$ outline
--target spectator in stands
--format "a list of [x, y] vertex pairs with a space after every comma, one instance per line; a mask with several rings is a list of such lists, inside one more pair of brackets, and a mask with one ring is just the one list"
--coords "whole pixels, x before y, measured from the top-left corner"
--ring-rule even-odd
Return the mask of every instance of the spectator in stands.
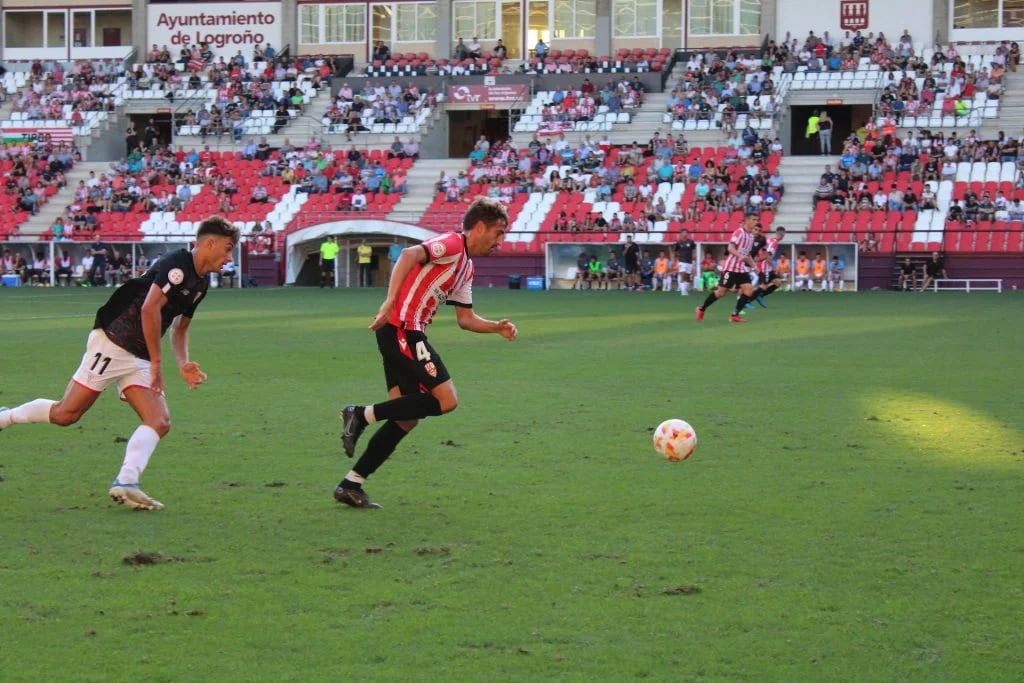
[[258, 182], [252, 187], [250, 198], [250, 203], [266, 203], [270, 201], [269, 194], [262, 182]]
[[380, 39], [376, 44], [373, 54], [373, 59], [383, 62], [391, 58], [391, 52], [388, 46]]
[[492, 57], [497, 59], [504, 60], [507, 56], [507, 48], [499, 37], [495, 46], [492, 51]]
[[452, 57], [458, 60], [464, 60], [469, 57], [469, 50], [461, 37], [459, 37], [453, 51]]
[[534, 49], [535, 56], [542, 60], [548, 55], [548, 47], [545, 43], [543, 39], [539, 39]]
[[815, 189], [812, 202], [812, 206], [817, 206], [818, 202], [824, 201], [831, 202], [834, 192], [834, 186], [830, 178], [830, 174], [823, 174], [820, 178], [819, 183]]
[[985, 191], [978, 203], [977, 212], [977, 220], [991, 222], [995, 220], [995, 216], [996, 206], [989, 192]]

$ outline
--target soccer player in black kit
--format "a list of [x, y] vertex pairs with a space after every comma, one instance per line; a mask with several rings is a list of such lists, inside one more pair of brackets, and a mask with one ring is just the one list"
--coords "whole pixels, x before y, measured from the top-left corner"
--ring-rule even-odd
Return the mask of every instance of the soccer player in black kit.
[[200, 222], [194, 247], [166, 254], [142, 276], [130, 280], [117, 290], [98, 311], [82, 361], [59, 401], [36, 399], [12, 409], [0, 408], [0, 431], [16, 424], [47, 423], [66, 426], [76, 423], [91, 407], [106, 387], [116, 383], [121, 397], [136, 411], [142, 423], [128, 440], [122, 466], [109, 491], [109, 496], [118, 503], [136, 509], [160, 509], [164, 506], [139, 489], [139, 479], [160, 440], [170, 430], [170, 416], [164, 393], [164, 380], [161, 368], [161, 338], [171, 328], [171, 348], [180, 374], [191, 390], [197, 388], [208, 378], [197, 363], [189, 359], [188, 329], [197, 307], [207, 293], [209, 274], [219, 272], [230, 259], [239, 237], [238, 229], [225, 219], [215, 216]]
[[694, 255], [697, 248], [696, 242], [690, 238], [688, 231], [684, 229], [681, 233], [679, 241], [675, 243], [674, 248], [677, 263], [678, 281], [678, 289], [681, 295], [688, 295], [691, 286], [693, 281], [694, 271]]

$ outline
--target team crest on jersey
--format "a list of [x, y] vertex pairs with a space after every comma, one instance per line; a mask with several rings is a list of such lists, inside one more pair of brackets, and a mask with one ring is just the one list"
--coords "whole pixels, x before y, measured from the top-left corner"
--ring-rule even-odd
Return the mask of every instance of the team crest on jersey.
[[445, 247], [443, 243], [439, 242], [434, 242], [430, 248], [432, 254], [435, 258], [439, 258], [445, 254]]
[[188, 296], [190, 292], [188, 289], [183, 289], [180, 293], [184, 296]]
[[173, 268], [168, 273], [168, 281], [173, 285], [179, 285], [183, 282], [184, 278], [184, 274], [182, 270], [178, 268]]
[[427, 362], [424, 366], [427, 373], [432, 377], [437, 377], [437, 372], [436, 365], [432, 362]]

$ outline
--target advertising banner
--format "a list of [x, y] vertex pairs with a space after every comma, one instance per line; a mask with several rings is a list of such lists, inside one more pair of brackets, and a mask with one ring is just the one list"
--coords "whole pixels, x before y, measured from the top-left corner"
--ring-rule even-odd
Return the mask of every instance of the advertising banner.
[[189, 48], [205, 42], [216, 57], [224, 56], [227, 61], [240, 51], [247, 61], [251, 61], [254, 47], [270, 43], [277, 51], [282, 48], [281, 2], [245, 2], [241, 3], [196, 3], [150, 4], [147, 9], [148, 44], [143, 52], [147, 52], [152, 44], [168, 47], [173, 59], [177, 59], [183, 47]]

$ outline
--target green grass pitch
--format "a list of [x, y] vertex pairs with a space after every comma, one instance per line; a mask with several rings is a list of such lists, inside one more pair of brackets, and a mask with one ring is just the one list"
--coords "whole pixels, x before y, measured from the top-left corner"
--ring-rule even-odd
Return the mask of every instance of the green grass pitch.
[[[384, 397], [382, 371], [369, 324], [383, 291], [311, 290], [213, 291], [192, 324], [191, 353], [211, 378], [195, 393], [167, 370], [173, 426], [143, 478], [145, 490], [168, 506], [159, 513], [130, 512], [104, 497], [137, 420], [111, 391], [75, 427], [16, 426], [0, 434], [0, 681], [635, 681], [1011, 681], [1024, 676], [1024, 451], [1019, 294], [776, 294], [743, 325], [728, 324], [729, 301], [712, 306], [703, 325], [692, 320], [698, 297], [656, 293], [477, 290], [477, 311], [518, 323], [518, 342], [459, 331], [448, 309], [433, 324], [430, 335], [455, 379], [462, 405], [452, 414], [423, 422], [366, 486], [383, 511], [354, 511], [335, 504], [330, 491], [351, 464], [340, 451], [338, 408]], [[37, 397], [57, 397], [80, 360], [92, 316], [108, 290], [0, 290], [0, 404], [9, 406]], [[652, 427], [670, 416], [686, 419], [698, 430], [700, 448], [686, 463], [665, 463], [650, 447]]]

